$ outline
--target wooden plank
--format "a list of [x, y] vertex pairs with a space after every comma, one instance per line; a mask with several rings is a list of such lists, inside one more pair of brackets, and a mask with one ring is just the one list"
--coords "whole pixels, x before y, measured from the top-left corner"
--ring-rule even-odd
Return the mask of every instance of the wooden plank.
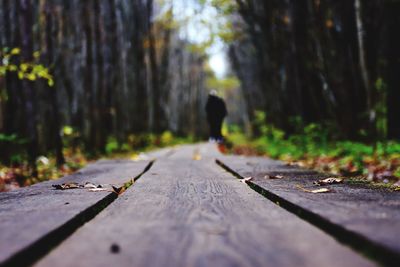
[[218, 149], [218, 145], [211, 143], [197, 143], [199, 144], [194, 144], [182, 145], [175, 147], [174, 152], [169, 154], [168, 159], [177, 161], [181, 160], [189, 160], [189, 159], [197, 161], [204, 160], [214, 160], [223, 155]]
[[[93, 220], [85, 225], [53, 251], [39, 262], [35, 266], [142, 266], [312, 266], [375, 266], [375, 264], [363, 258], [318, 229], [279, 207], [252, 190], [216, 165], [213, 159], [215, 150], [197, 146], [184, 146], [167, 159], [156, 161], [150, 170], [132, 187]], [[201, 153], [201, 159], [194, 157], [197, 153]]]
[[90, 192], [85, 189], [55, 190], [51, 185], [71, 182], [84, 183], [88, 181], [97, 184], [112, 184], [121, 185], [142, 172], [150, 161], [141, 161], [135, 162], [128, 160], [103, 160], [92, 164], [72, 175], [67, 176], [57, 180], [40, 183], [13, 191], [0, 194], [0, 265], [14, 265], [21, 266], [30, 263], [49, 250], [54, 245], [61, 241], [83, 223], [93, 217], [103, 208], [109, 204], [116, 198], [116, 194], [109, 192]]
[[159, 149], [154, 150], [140, 155], [144, 155], [144, 158], [147, 159], [158, 159], [167, 158], [175, 153], [176, 150], [178, 146], [176, 147], [170, 147]]
[[[242, 177], [253, 177], [250, 185], [274, 201], [296, 213], [301, 213], [305, 217], [313, 222], [318, 223], [320, 227], [343, 239], [343, 241], [352, 243], [361, 250], [369, 250], [369, 254], [383, 262], [389, 264], [400, 261], [400, 218], [400, 193], [382, 189], [372, 189], [365, 186], [342, 184], [323, 186], [333, 189], [333, 192], [322, 194], [311, 194], [298, 189], [298, 185], [305, 188], [314, 189], [319, 188], [312, 183], [319, 179], [328, 177], [328, 174], [319, 174], [315, 172], [291, 166], [287, 166], [281, 162], [259, 157], [247, 158], [235, 156], [224, 156], [219, 159], [223, 164]], [[284, 179], [267, 179], [265, 175], [283, 175]]]

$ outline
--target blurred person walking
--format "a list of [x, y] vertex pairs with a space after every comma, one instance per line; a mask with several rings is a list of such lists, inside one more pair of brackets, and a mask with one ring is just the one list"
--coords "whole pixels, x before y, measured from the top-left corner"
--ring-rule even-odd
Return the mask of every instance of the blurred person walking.
[[206, 105], [207, 120], [209, 125], [210, 132], [210, 136], [209, 141], [212, 142], [223, 143], [224, 140], [221, 131], [223, 121], [227, 114], [226, 106], [224, 101], [218, 94], [216, 90], [213, 90], [209, 93]]

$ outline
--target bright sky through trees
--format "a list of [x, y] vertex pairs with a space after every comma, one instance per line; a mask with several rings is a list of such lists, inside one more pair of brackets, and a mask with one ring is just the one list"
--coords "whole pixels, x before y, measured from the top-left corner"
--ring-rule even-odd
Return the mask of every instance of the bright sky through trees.
[[210, 57], [209, 62], [210, 66], [218, 78], [223, 78], [226, 74], [228, 66], [226, 55], [226, 48], [223, 42], [214, 35], [224, 23], [225, 18], [221, 17], [217, 10], [210, 5], [200, 5], [197, 0], [170, 0], [173, 5], [174, 15], [177, 20], [181, 22], [181, 36], [185, 39], [198, 45], [207, 46], [206, 52]]

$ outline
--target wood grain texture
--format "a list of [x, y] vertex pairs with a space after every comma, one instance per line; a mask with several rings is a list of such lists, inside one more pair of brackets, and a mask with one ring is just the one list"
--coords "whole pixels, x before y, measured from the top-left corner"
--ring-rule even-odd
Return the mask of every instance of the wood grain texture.
[[[23, 188], [13, 191], [0, 194], [0, 265], [8, 260], [18, 253], [31, 247], [40, 246], [32, 251], [43, 251], [40, 247], [50, 242], [48, 239], [45, 243], [35, 244], [43, 238], [56, 231], [61, 234], [63, 227], [69, 227], [69, 223], [73, 221], [78, 224], [80, 220], [84, 220], [85, 212], [97, 205], [107, 205], [111, 201], [115, 194], [110, 192], [90, 192], [86, 189], [54, 190], [53, 184], [72, 182], [84, 183], [88, 181], [98, 184], [104, 184], [102, 183], [121, 185], [142, 172], [149, 163], [148, 161], [135, 162], [128, 160], [103, 160], [96, 163], [92, 164], [72, 175], [67, 176], [57, 180], [39, 183], [32, 186]], [[34, 257], [37, 255], [28, 255]]]
[[[372, 189], [365, 186], [345, 184], [330, 185], [325, 187], [331, 188], [334, 192], [323, 194], [311, 194], [298, 189], [297, 185], [310, 189], [316, 189], [321, 187], [313, 186], [313, 182], [319, 179], [329, 177], [329, 174], [321, 174], [311, 171], [291, 166], [287, 166], [281, 162], [259, 157], [248, 158], [233, 156], [220, 157], [221, 162], [243, 177], [252, 176], [253, 180], [251, 182], [280, 197], [290, 202], [324, 218], [328, 221], [341, 226], [351, 232], [357, 233], [362, 236], [367, 240], [381, 245], [400, 255], [400, 231], [400, 193], [382, 189]], [[269, 179], [264, 177], [271, 174], [279, 174], [285, 177], [282, 179]]]
[[[374, 264], [355, 253], [318, 229], [279, 207], [252, 190], [216, 165], [213, 158], [219, 153], [210, 146], [183, 146], [166, 159], [155, 162], [152, 168], [132, 187], [93, 220], [82, 227], [78, 231], [39, 262], [35, 266], [175, 266], [336, 266], [374, 266]], [[201, 159], [194, 160], [192, 155], [201, 153]]]

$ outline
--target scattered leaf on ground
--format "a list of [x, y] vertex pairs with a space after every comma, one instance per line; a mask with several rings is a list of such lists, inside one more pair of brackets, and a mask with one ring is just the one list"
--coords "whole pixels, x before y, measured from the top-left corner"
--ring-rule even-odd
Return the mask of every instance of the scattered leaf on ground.
[[126, 189], [126, 187], [125, 186], [119, 187], [112, 186], [112, 191], [116, 193], [117, 194], [122, 194]]
[[341, 178], [335, 178], [331, 177], [331, 178], [322, 179], [314, 182], [315, 185], [320, 185], [318, 186], [326, 185], [342, 183], [343, 181], [343, 179]]
[[398, 181], [392, 185], [392, 187], [394, 190], [395, 191], [400, 191], [400, 181]]
[[105, 184], [104, 185], [100, 184], [97, 185], [90, 182], [86, 182], [85, 184], [79, 184], [75, 182], [74, 182], [69, 183], [57, 184], [51, 186], [58, 190], [75, 189], [88, 189], [88, 191], [93, 192], [107, 191], [114, 192], [118, 194], [120, 193], [120, 189], [116, 190], [114, 186], [113, 185]]
[[112, 190], [105, 188], [91, 188], [87, 191], [94, 192], [106, 191], [113, 192]]
[[53, 185], [51, 186], [58, 190], [75, 189], [81, 188], [81, 187], [78, 183], [72, 182], [70, 183], [68, 183], [58, 184]]
[[86, 182], [84, 186], [84, 188], [97, 188], [99, 187], [93, 184], [94, 183]]
[[246, 177], [242, 179], [240, 179], [240, 182], [244, 183], [248, 183], [247, 182], [252, 180], [254, 178], [252, 177]]
[[265, 175], [264, 178], [269, 179], [282, 179], [285, 177], [281, 175]]
[[296, 187], [301, 190], [305, 192], [312, 193], [325, 193], [332, 192], [332, 190], [328, 188], [323, 188], [310, 190], [305, 188], [300, 185], [297, 185]]
[[193, 154], [193, 155], [192, 159], [195, 160], [201, 160], [202, 158], [202, 157], [198, 150], [196, 149]]

